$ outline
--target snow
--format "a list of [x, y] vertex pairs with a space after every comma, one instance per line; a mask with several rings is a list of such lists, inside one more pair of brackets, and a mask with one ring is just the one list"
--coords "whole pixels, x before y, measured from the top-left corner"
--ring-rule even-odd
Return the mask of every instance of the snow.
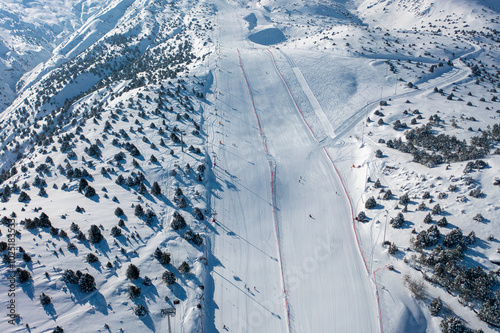
[[[351, 213], [341, 185], [330, 162], [301, 116], [293, 99], [274, 62], [271, 53], [264, 49], [244, 50], [246, 42], [235, 31], [244, 31], [244, 27], [235, 30], [236, 23], [233, 17], [219, 14], [222, 59], [218, 62], [214, 87], [216, 95], [212, 135], [213, 151], [216, 158], [215, 176], [217, 183], [213, 208], [217, 214], [215, 218], [215, 235], [212, 244], [214, 253], [215, 323], [219, 331], [225, 325], [236, 332], [248, 327], [264, 332], [291, 331], [312, 332], [333, 330], [340, 331], [364, 332], [379, 330], [374, 292], [354, 238]], [[258, 142], [261, 128], [264, 144]], [[241, 52], [233, 51], [242, 48]]]
[[[47, 213], [55, 227], [66, 230], [69, 239], [50, 235], [47, 230], [25, 230], [20, 224], [17, 242], [34, 260], [15, 264], [31, 272], [34, 281], [17, 285], [18, 326], [11, 326], [6, 315], [0, 319], [0, 331], [24, 331], [28, 322], [32, 331], [50, 331], [58, 324], [67, 331], [166, 331], [167, 319], [161, 316], [162, 308], [175, 307], [177, 314], [170, 319], [175, 332], [439, 332], [442, 317], [457, 315], [471, 327], [489, 332], [499, 331], [478, 318], [479, 301], [460, 302], [456, 294], [426, 280], [433, 272], [420, 263], [410, 237], [431, 227], [422, 220], [438, 202], [450, 224], [439, 229], [443, 235], [460, 226], [465, 236], [474, 230], [478, 241], [467, 246], [463, 264], [495, 273], [500, 258], [497, 238], [499, 156], [492, 153], [484, 157], [489, 167], [463, 174], [467, 161], [429, 167], [413, 162], [412, 155], [387, 147], [383, 142], [400, 137], [404, 142], [406, 130], [427, 124], [430, 116], [437, 115], [444, 121], [431, 127], [436, 134], [445, 133], [467, 141], [498, 123], [498, 70], [498, 5], [491, 0], [345, 1], [268, 0], [254, 1], [216, 0], [212, 2], [187, 0], [61, 1], [50, 7], [42, 0], [23, 2], [9, 0], [0, 4], [0, 103], [1, 167], [7, 169], [14, 164], [19, 172], [4, 183], [30, 184], [30, 203], [17, 202], [18, 192], [0, 204], [4, 217], [16, 212], [18, 221]], [[103, 81], [130, 56], [139, 58], [132, 65], [141, 68], [145, 52], [169, 56], [187, 44], [193, 47], [189, 64], [174, 64], [176, 78], [160, 79], [158, 68], [146, 68], [130, 77]], [[98, 194], [88, 199], [78, 192], [78, 179], [69, 180], [55, 166], [69, 164], [90, 171], [88, 180]], [[94, 275], [98, 290], [88, 295], [60, 278], [66, 268]], [[78, 240], [69, 227], [75, 221], [86, 235], [91, 224], [99, 225], [105, 238], [99, 245]], [[116, 176], [141, 171], [148, 193], [138, 194], [138, 187], [115, 184]], [[411, 198], [402, 228], [393, 229], [388, 221], [401, 211], [396, 199], [406, 192]], [[425, 284], [425, 297], [414, 297], [403, 282], [406, 276]], [[65, 77], [56, 76], [69, 64], [95, 57], [102, 63], [86, 63], [90, 70], [76, 67]], [[75, 134], [71, 144], [77, 159], [60, 152], [60, 135]], [[157, 213], [151, 225], [133, 214], [138, 204]], [[446, 307], [438, 317], [431, 316], [427, 306], [438, 295]], [[174, 212], [182, 213], [188, 228], [174, 231], [169, 225]], [[172, 254], [172, 263], [163, 266], [153, 256], [157, 247]], [[55, 141], [41, 145], [29, 140], [34, 132], [53, 135]], [[141, 277], [133, 282], [124, 275], [130, 262], [140, 267]], [[195, 245], [182, 238], [186, 229], [201, 234], [203, 245]], [[138, 54], [127, 54], [117, 37], [115, 46], [107, 42], [117, 36], [125, 37]], [[84, 148], [100, 139], [101, 158], [89, 157]], [[38, 173], [48, 182], [45, 198], [32, 183]], [[50, 155], [55, 165], [47, 174], [34, 171]], [[165, 269], [173, 272], [178, 281], [169, 287], [160, 278]], [[387, 201], [373, 183], [377, 178], [394, 196]], [[133, 159], [120, 144], [133, 143], [142, 153]], [[183, 146], [168, 139], [175, 125], [183, 135]], [[173, 195], [179, 186], [189, 206], [181, 209]], [[143, 295], [133, 300], [128, 296], [129, 285], [141, 286]], [[148, 309], [148, 315], [138, 318], [131, 310], [140, 303]], [[109, 236], [121, 217], [125, 223], [120, 237]], [[41, 307], [38, 296], [43, 292], [51, 296], [53, 304]], [[131, 139], [120, 138], [119, 145], [110, 142], [119, 131], [126, 131]], [[376, 209], [365, 209], [365, 201], [372, 196], [378, 201]], [[386, 241], [395, 243], [400, 250], [394, 255], [388, 254]], [[153, 181], [159, 183], [163, 195], [149, 194]], [[61, 108], [68, 100], [71, 119], [63, 119]], [[83, 261], [89, 252], [100, 258], [97, 264]], [[65, 121], [56, 132], [48, 131], [52, 121]], [[470, 197], [471, 189], [482, 189], [484, 198]], [[177, 267], [186, 260], [191, 273], [181, 273]], [[363, 224], [353, 218], [363, 210], [368, 218]], [[485, 74], [476, 80], [469, 62]], [[195, 206], [206, 216], [202, 221], [193, 216]], [[409, 125], [407, 129], [392, 129], [397, 120]], [[7, 281], [8, 266], [1, 264], [0, 275]], [[132, 87], [138, 77], [147, 79], [143, 86]], [[114, 167], [115, 171], [102, 176], [101, 167]], [[0, 294], [7, 295], [8, 285], [0, 282]], [[126, 159], [118, 163], [114, 156], [125, 151]], [[186, 149], [190, 145], [201, 148], [201, 155]], [[113, 212], [119, 206], [126, 214], [118, 218]], [[485, 217], [481, 223], [472, 219], [480, 212]], [[142, 284], [146, 275], [152, 279], [152, 286]], [[76, 252], [66, 249], [69, 242], [76, 244]], [[104, 130], [104, 121], [110, 121], [112, 130]], [[1, 240], [6, 240], [6, 227], [2, 226]], [[373, 157], [376, 150], [382, 151], [382, 158]], [[202, 126], [196, 134], [193, 121]], [[153, 164], [149, 159], [152, 154], [159, 160]], [[421, 198], [427, 190], [431, 199]], [[416, 209], [425, 202], [427, 210]], [[204, 163], [206, 172], [196, 168]], [[35, 165], [21, 171], [31, 161]]]

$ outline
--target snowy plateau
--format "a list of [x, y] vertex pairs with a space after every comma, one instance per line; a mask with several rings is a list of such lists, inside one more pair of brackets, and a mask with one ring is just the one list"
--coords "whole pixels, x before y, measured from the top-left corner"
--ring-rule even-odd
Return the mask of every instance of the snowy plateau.
[[261, 333], [376, 332], [500, 332], [500, 154], [500, 1], [492, 0], [4, 0], [0, 1], [0, 293], [0, 332], [257, 332]]

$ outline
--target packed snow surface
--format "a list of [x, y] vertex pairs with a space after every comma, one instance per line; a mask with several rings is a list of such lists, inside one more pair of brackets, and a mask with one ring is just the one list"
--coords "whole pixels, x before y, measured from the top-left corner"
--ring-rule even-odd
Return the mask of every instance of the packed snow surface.
[[[67, 332], [166, 332], [165, 309], [177, 311], [170, 321], [175, 332], [439, 332], [446, 322], [497, 333], [500, 315], [498, 225], [498, 170], [500, 166], [499, 79], [500, 4], [493, 0], [256, 0], [83, 0], [28, 1], [6, 0], [0, 4], [0, 243], [3, 260], [0, 267], [0, 303], [3, 308], [15, 298], [19, 317], [0, 317], [0, 332], [50, 332], [59, 325]], [[95, 291], [66, 278], [69, 269], [95, 277]], [[11, 221], [17, 221], [15, 239], [18, 255], [12, 263], [5, 246]], [[12, 283], [16, 296], [9, 296], [11, 265], [31, 275], [31, 279]], [[47, 215], [53, 226], [33, 226], [33, 220]], [[131, 263], [141, 269], [138, 279], [126, 275]], [[99, 242], [89, 241], [95, 228], [104, 236]], [[444, 306], [435, 313], [430, 305], [439, 298]], [[51, 303], [42, 304], [43, 294], [50, 296]], [[395, 216], [405, 213], [399, 226]]]

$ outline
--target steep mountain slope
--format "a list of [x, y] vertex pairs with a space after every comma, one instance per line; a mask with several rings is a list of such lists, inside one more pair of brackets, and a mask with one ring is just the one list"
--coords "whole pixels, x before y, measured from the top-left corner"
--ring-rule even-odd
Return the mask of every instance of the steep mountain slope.
[[[11, 299], [16, 301], [16, 316], [1, 318], [2, 330], [16, 331], [27, 324], [34, 331], [48, 331], [57, 326], [73, 332], [105, 329], [119, 330], [133, 327], [144, 330], [159, 331], [166, 327], [166, 318], [162, 318], [162, 309], [176, 307], [178, 312], [173, 324], [188, 331], [196, 331], [202, 328], [203, 283], [206, 279], [204, 241], [201, 235], [207, 204], [204, 183], [206, 165], [202, 127], [206, 69], [199, 62], [203, 54], [210, 53], [209, 33], [212, 25], [204, 16], [211, 13], [211, 7], [202, 3], [179, 2], [172, 6], [160, 1], [122, 2], [106, 6], [54, 50], [53, 57], [29, 74], [30, 82], [13, 103], [2, 114], [3, 177], [2, 196], [3, 215], [2, 242], [6, 242], [11, 235], [17, 254], [11, 262], [13, 252], [3, 249], [2, 277], [6, 282], [14, 272], [30, 272], [28, 281], [19, 280]], [[132, 263], [140, 269], [139, 278], [127, 273]], [[50, 303], [42, 305], [40, 295], [48, 295]], [[7, 295], [9, 286], [2, 283], [2, 293]], [[190, 75], [191, 71], [201, 75], [200, 79]]]
[[54, 49], [67, 37], [85, 23], [99, 8], [107, 2], [90, 0], [52, 1], [49, 6], [43, 1], [35, 1], [23, 2], [7, 0], [0, 3], [0, 71], [2, 75], [2, 80], [0, 88], [0, 113], [15, 99], [18, 90], [22, 89], [25, 82], [20, 78], [36, 66], [50, 58]]
[[169, 319], [174, 331], [187, 332], [433, 332], [472, 328], [494, 333], [500, 324], [499, 261], [497, 234], [500, 134], [498, 114], [500, 16], [497, 2], [485, 0], [354, 1], [222, 0], [159, 0], [61, 1], [50, 7], [43, 1], [9, 1], [0, 4], [0, 44], [2, 99], [5, 107], [0, 106], [0, 249], [3, 259], [0, 267], [2, 303], [11, 313], [0, 318], [0, 330], [11, 332], [166, 331]]

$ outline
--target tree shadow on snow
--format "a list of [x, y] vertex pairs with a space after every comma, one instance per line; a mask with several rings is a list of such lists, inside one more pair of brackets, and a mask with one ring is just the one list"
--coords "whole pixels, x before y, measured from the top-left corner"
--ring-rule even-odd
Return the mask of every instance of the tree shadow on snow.
[[51, 303], [48, 304], [43, 306], [43, 308], [47, 315], [51, 317], [54, 320], [58, 317], [53, 304]]
[[108, 309], [106, 300], [104, 296], [97, 290], [88, 294], [82, 292], [76, 284], [75, 288], [72, 292], [75, 298], [79, 304], [83, 304], [88, 303], [93, 306], [95, 310], [105, 315], [109, 314], [108, 313]]
[[186, 300], [187, 298], [187, 294], [184, 288], [179, 284], [178, 283], [174, 283], [173, 285], [168, 286], [176, 297], [182, 301]]
[[29, 281], [24, 283], [21, 283], [21, 287], [24, 293], [32, 300], [34, 299], [34, 284], [32, 280]]
[[148, 314], [145, 315], [138, 318], [144, 323], [144, 325], [147, 327], [153, 332], [156, 332], [156, 328], [152, 319], [149, 313], [149, 308], [148, 310]]
[[103, 234], [103, 237], [101, 241], [99, 243], [95, 244], [95, 247], [99, 249], [101, 253], [105, 255], [105, 257], [109, 259], [108, 254], [110, 251], [109, 245], [106, 239]]

